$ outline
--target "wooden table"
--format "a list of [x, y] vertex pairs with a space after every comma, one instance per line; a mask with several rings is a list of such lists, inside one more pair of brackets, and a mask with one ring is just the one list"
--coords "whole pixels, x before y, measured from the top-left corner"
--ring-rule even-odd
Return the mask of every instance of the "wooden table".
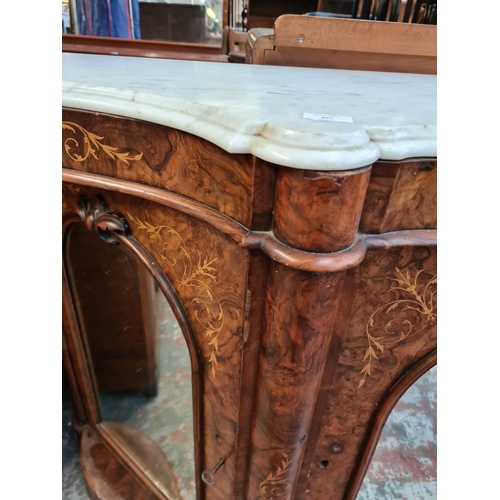
[[437, 26], [402, 23], [289, 15], [284, 15], [276, 20], [274, 29], [254, 28], [248, 32], [246, 63], [283, 66], [411, 73], [437, 75]]
[[[332, 500], [355, 499], [386, 418], [402, 393], [436, 361], [436, 76], [262, 66], [63, 54], [63, 230], [79, 222], [108, 242], [121, 244], [144, 263], [171, 304], [184, 333], [191, 357], [195, 429], [198, 499], [285, 499]], [[115, 460], [124, 471], [120, 481], [107, 478], [122, 498], [177, 498], [173, 487], [155, 485], [147, 466], [138, 460], [100, 417], [91, 367], [85, 353], [85, 339], [78, 322], [79, 304], [69, 289], [65, 270], [64, 299], [65, 366], [73, 389], [77, 422], [84, 444], [103, 442], [108, 462]], [[225, 463], [214, 475], [214, 485], [204, 485], [200, 471], [212, 469], [222, 457]], [[83, 457], [90, 489], [96, 491], [103, 476], [91, 473]], [[122, 491], [124, 476], [134, 486]]]

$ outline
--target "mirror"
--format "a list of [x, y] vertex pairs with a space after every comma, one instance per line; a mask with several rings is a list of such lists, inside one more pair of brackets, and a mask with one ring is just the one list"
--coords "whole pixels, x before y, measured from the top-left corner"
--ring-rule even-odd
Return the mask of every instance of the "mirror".
[[121, 444], [141, 467], [175, 498], [186, 500], [196, 500], [192, 376], [190, 355], [183, 333], [171, 307], [146, 267], [124, 244], [116, 245], [107, 243], [80, 223], [74, 223], [69, 228], [65, 240], [65, 255], [68, 280], [88, 360], [91, 366], [95, 390], [98, 395], [102, 424], [115, 440]]
[[[113, 0], [98, 0], [91, 2], [84, 0], [63, 0], [63, 33], [70, 33], [80, 35], [98, 36], [142, 40], [150, 40], [211, 45], [221, 47], [222, 33], [225, 26], [223, 12], [224, 0], [129, 0], [124, 2]], [[69, 13], [72, 21], [68, 22]]]

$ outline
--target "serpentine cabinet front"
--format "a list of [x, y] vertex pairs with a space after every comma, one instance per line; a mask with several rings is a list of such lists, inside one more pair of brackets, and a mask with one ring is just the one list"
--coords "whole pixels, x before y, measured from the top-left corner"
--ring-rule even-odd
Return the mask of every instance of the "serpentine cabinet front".
[[[271, 164], [248, 154], [230, 154], [203, 139], [165, 126], [92, 112], [64, 109], [62, 130], [63, 198], [63, 231], [79, 222], [108, 242], [128, 246], [142, 261], [165, 293], [181, 325], [191, 358], [195, 444], [196, 497], [209, 500], [262, 499], [353, 500], [358, 492], [385, 420], [400, 395], [436, 361], [436, 159], [383, 162], [352, 170], [330, 172], [294, 169]], [[77, 425], [81, 432], [95, 432], [141, 487], [123, 498], [178, 498], [168, 488], [156, 487], [145, 466], [120, 447], [101, 424], [91, 365], [85, 353], [85, 334], [78, 325], [79, 306], [64, 283], [64, 361], [73, 392]], [[219, 462], [210, 485], [200, 480], [202, 471], [211, 471]]]

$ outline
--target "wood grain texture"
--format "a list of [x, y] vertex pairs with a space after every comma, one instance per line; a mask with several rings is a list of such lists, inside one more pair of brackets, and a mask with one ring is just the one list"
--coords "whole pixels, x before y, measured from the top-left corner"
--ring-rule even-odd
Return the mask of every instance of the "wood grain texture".
[[[127, 181], [97, 174], [77, 171], [63, 168], [63, 187], [78, 184], [84, 186], [131, 195], [137, 198], [155, 202], [174, 209], [206, 223], [233, 239], [237, 243], [241, 243], [248, 232], [247, 228], [233, 219], [202, 203], [160, 188], [148, 187], [131, 181]], [[63, 195], [63, 208], [67, 205], [67, 198]], [[76, 195], [72, 194], [72, 199], [76, 199]], [[77, 185], [74, 189], [81, 189]]]
[[347, 272], [342, 290], [340, 296], [336, 319], [333, 326], [334, 335], [332, 335], [327, 361], [323, 374], [314, 412], [313, 419], [307, 441], [306, 447], [295, 494], [296, 499], [304, 498], [308, 477], [312, 468], [316, 466], [314, 459], [317, 443], [321, 433], [323, 418], [328, 406], [329, 397], [333, 381], [335, 379], [339, 357], [348, 326], [356, 290], [356, 270], [352, 269]]
[[[158, 497], [145, 489], [133, 474], [113, 453], [106, 445], [96, 431], [90, 428], [85, 428], [82, 433], [80, 448], [80, 459], [84, 475], [91, 498], [97, 500], [152, 500]], [[145, 455], [157, 451], [154, 444], [150, 441], [148, 446], [137, 450], [138, 454]], [[159, 466], [169, 472], [170, 466], [164, 456], [161, 461], [157, 461]]]
[[81, 326], [85, 333], [92, 360], [93, 369], [99, 391], [117, 391], [149, 388], [153, 393], [156, 389], [158, 373], [156, 364], [157, 352], [156, 338], [157, 334], [152, 300], [153, 278], [126, 248], [108, 244], [92, 233], [82, 223], [72, 225], [67, 239], [66, 260], [71, 278], [72, 295], [79, 305]]
[[360, 224], [360, 231], [370, 233], [377, 233], [413, 229], [435, 229], [437, 225], [437, 161], [427, 160], [400, 162], [378, 162], [373, 165]]
[[66, 377], [69, 387], [74, 410], [73, 423], [73, 428], [78, 427], [87, 423], [85, 408], [79, 388], [75, 371], [73, 365], [70, 360], [70, 355], [66, 340], [68, 334], [63, 333], [62, 338], [62, 357], [64, 373]]
[[248, 31], [247, 35], [246, 54], [246, 64], [264, 64], [264, 55], [266, 50], [274, 50], [274, 45], [273, 41], [274, 29], [269, 29], [255, 28]]
[[[252, 204], [254, 169], [254, 162], [251, 155], [230, 155], [217, 146], [196, 136], [160, 125], [124, 118], [118, 118], [107, 115], [64, 109], [62, 120], [74, 130], [63, 128], [62, 165], [66, 168], [95, 173], [161, 188], [186, 196], [212, 207], [249, 227], [252, 219]], [[104, 148], [94, 146], [95, 156], [87, 150], [84, 133], [74, 124], [99, 137], [98, 143], [118, 149], [116, 153], [107, 154]], [[77, 155], [85, 159], [79, 160]], [[78, 147], [73, 141], [78, 141]]]
[[259, 498], [268, 499], [277, 497], [288, 500], [293, 498], [322, 377], [332, 339], [337, 335], [334, 328], [340, 294], [344, 281], [345, 273], [312, 275], [308, 273], [292, 270], [272, 262], [267, 288], [256, 398], [246, 498]]
[[[315, 452], [304, 498], [308, 500], [342, 500], [357, 465], [373, 414], [393, 384], [414, 365], [436, 348], [436, 318], [437, 302], [435, 293], [436, 249], [431, 247], [415, 247], [369, 252], [364, 262], [357, 270], [356, 276], [357, 288], [348, 329], [324, 418], [320, 437]], [[318, 465], [326, 459], [328, 466], [322, 469]]]
[[247, 55], [247, 61], [256, 64], [302, 67], [426, 74], [437, 74], [437, 26], [388, 22], [314, 17], [310, 16], [283, 15], [277, 20], [272, 34], [264, 33], [259, 34], [268, 41], [257, 43], [251, 39], [252, 48], [247, 49], [252, 52]]
[[314, 252], [332, 252], [341, 250], [352, 244], [356, 236], [359, 220], [370, 175], [370, 167], [344, 172], [304, 171], [281, 167], [278, 171], [273, 226], [273, 230], [277, 239], [296, 249]]
[[[127, 218], [131, 233], [161, 266], [183, 303], [197, 338], [201, 353], [200, 375], [203, 381], [202, 397], [203, 441], [199, 446], [201, 470], [212, 468], [220, 458], [235, 449], [239, 401], [239, 391], [246, 290], [246, 270], [248, 263], [247, 250], [241, 249], [231, 240], [210, 227], [173, 210], [117, 193], [99, 191], [105, 196], [111, 209], [121, 213]], [[224, 500], [231, 497], [234, 471], [234, 453], [217, 473], [215, 484], [204, 489], [202, 498]], [[82, 188], [83, 193], [90, 197], [98, 192], [89, 188]]]
[[[203, 382], [199, 375], [201, 362], [198, 344], [190, 322], [179, 298], [171, 284], [152, 257], [129, 233], [128, 225], [121, 214], [113, 213], [102, 196], [85, 197], [80, 190], [81, 186], [73, 186], [62, 191], [81, 194], [64, 213], [63, 222], [63, 230], [71, 223], [84, 224], [95, 234], [89, 233], [92, 237], [99, 239], [95, 231], [100, 230], [99, 236], [107, 241], [126, 247], [151, 274], [169, 303], [183, 332], [191, 358], [192, 382], [192, 403], [194, 431], [197, 498], [203, 498], [201, 487], [201, 444], [203, 440], [203, 432], [202, 417], [204, 413], [201, 398]], [[144, 487], [160, 498], [172, 498], [163, 485], [150, 477], [153, 471], [147, 469], [147, 462], [140, 463], [132, 450], [127, 450], [127, 442], [119, 444], [114, 437], [107, 432], [107, 427], [99, 424], [100, 418], [92, 367], [92, 357], [85, 332], [84, 323], [68, 330], [69, 339], [75, 347], [77, 361], [85, 360], [77, 365], [67, 360], [75, 374], [76, 382], [84, 381], [78, 384], [77, 391], [87, 412], [97, 413], [92, 418], [92, 423], [115, 456], [133, 471]], [[65, 299], [63, 303], [63, 311], [65, 304], [72, 311], [72, 304]], [[79, 300], [74, 300], [76, 307], [80, 310]], [[122, 347], [132, 347], [127, 345]]]
[[276, 239], [271, 231], [249, 231], [243, 226], [232, 219], [200, 203], [170, 192], [156, 188], [151, 188], [144, 189], [141, 185], [128, 181], [124, 181], [94, 174], [63, 169], [63, 176], [65, 180], [91, 187], [95, 187], [127, 194], [146, 200], [150, 200], [165, 206], [173, 208], [210, 225], [229, 237], [241, 247], [260, 249], [273, 260], [290, 267], [313, 272], [336, 272], [354, 267], [361, 263], [365, 256], [367, 248], [390, 248], [396, 246], [435, 245], [437, 239], [436, 230], [419, 230], [399, 231], [380, 234], [361, 234], [349, 249], [341, 252], [325, 253], [320, 254], [294, 249]]
[[179, 492], [176, 480], [167, 457], [164, 454], [161, 448], [146, 434], [128, 425], [122, 423], [106, 421], [104, 425], [109, 433], [114, 435], [117, 441], [122, 443], [124, 447], [131, 451], [138, 464], [141, 464], [142, 468], [148, 472], [154, 480], [159, 482], [172, 499], [181, 500], [181, 496]]
[[264, 161], [253, 156], [254, 177], [253, 188], [252, 192], [253, 196], [252, 203], [252, 218], [249, 229], [257, 231], [266, 231], [271, 229], [274, 205], [276, 177], [277, 166]]
[[[198, 379], [200, 430], [196, 438], [197, 470], [210, 469], [223, 457], [229, 457], [216, 474], [213, 486], [198, 484], [199, 500], [258, 499], [341, 500], [362, 479], [368, 458], [365, 446], [377, 425], [376, 411], [395, 383], [435, 348], [436, 190], [436, 161], [423, 159], [404, 162], [379, 162], [370, 168], [347, 172], [306, 172], [273, 165], [247, 155], [231, 155], [199, 138], [166, 127], [115, 117], [65, 110], [63, 119], [77, 126], [63, 131], [63, 209], [71, 206], [80, 195], [104, 194], [111, 209], [121, 212], [128, 222], [132, 236], [121, 235], [144, 249], [143, 259], [151, 259], [151, 270], [168, 278], [192, 333], [193, 376]], [[67, 340], [66, 354], [87, 420], [94, 425], [108, 449], [145, 484], [147, 477], [100, 423], [97, 404], [92, 401], [93, 381], [83, 345], [78, 345], [78, 321], [66, 288], [63, 325]], [[78, 125], [98, 136], [95, 158], [78, 135], [79, 146], [66, 141], [78, 133]], [[64, 225], [76, 221], [67, 214]], [[319, 468], [319, 462], [327, 460], [327, 468]]]
[[[82, 403], [85, 415], [79, 415], [79, 419], [91, 425], [95, 425], [99, 422], [101, 418], [99, 406], [96, 397], [97, 392], [95, 380], [93, 376], [91, 362], [86, 355], [84, 340], [80, 334], [80, 329], [74, 305], [71, 296], [66, 270], [63, 264], [62, 271], [62, 315], [63, 333], [65, 340], [65, 349], [63, 353], [67, 358], [64, 364], [68, 364], [71, 368], [66, 371], [73, 374], [72, 381], [76, 386], [78, 392], [72, 397]], [[63, 231], [65, 230], [68, 221], [63, 221]]]
[[227, 62], [227, 56], [220, 54], [220, 47], [210, 45], [148, 40], [134, 40], [105, 37], [70, 35], [62, 34], [62, 52], [107, 55], [115, 55], [135, 57], [146, 57], [202, 61], [219, 62]]
[[233, 499], [244, 498], [246, 474], [248, 467], [253, 411], [255, 400], [256, 384], [258, 369], [258, 364], [264, 309], [266, 284], [270, 266], [270, 260], [260, 252], [252, 249], [250, 256], [247, 287], [248, 287], [246, 309], [246, 318], [244, 330], [244, 343], [241, 368], [240, 399], [235, 465]]
[[[310, 48], [373, 53], [397, 54], [409, 56], [418, 56], [437, 57], [437, 27], [429, 25], [420, 25], [401, 23], [332, 18], [325, 18], [309, 16], [285, 15], [278, 19], [275, 26], [274, 43], [277, 47], [290, 47], [300, 50], [304, 48]], [[299, 43], [298, 34], [303, 34], [303, 41]]]
[[348, 51], [321, 49], [310, 48], [298, 49], [294, 47], [277, 47], [273, 50], [264, 50], [262, 55], [256, 54], [254, 64], [261, 64], [277, 66], [286, 66], [327, 69], [337, 69], [359, 71], [377, 71], [437, 75], [437, 58], [425, 56], [411, 56], [395, 54], [377, 53], [361, 53], [354, 50]]
[[437, 364], [437, 350], [432, 351], [419, 362], [411, 367], [394, 385], [389, 391], [382, 402], [378, 407], [371, 421], [367, 436], [350, 482], [345, 495], [344, 500], [355, 500], [363, 483], [363, 479], [367, 472], [378, 443], [385, 425], [393, 409], [399, 400], [414, 383], [431, 368]]

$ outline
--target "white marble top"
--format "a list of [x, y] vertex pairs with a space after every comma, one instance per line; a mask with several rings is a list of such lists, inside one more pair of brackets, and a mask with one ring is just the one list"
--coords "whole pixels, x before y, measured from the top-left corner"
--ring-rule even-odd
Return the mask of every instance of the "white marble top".
[[[173, 127], [205, 138], [231, 153], [249, 153], [268, 161], [289, 167], [316, 170], [340, 170], [356, 168], [370, 164], [379, 159], [398, 160], [416, 157], [436, 157], [436, 76], [267, 66], [75, 54], [63, 54], [63, 106], [130, 117]], [[304, 113], [350, 117], [353, 123], [310, 120], [303, 117]]]

